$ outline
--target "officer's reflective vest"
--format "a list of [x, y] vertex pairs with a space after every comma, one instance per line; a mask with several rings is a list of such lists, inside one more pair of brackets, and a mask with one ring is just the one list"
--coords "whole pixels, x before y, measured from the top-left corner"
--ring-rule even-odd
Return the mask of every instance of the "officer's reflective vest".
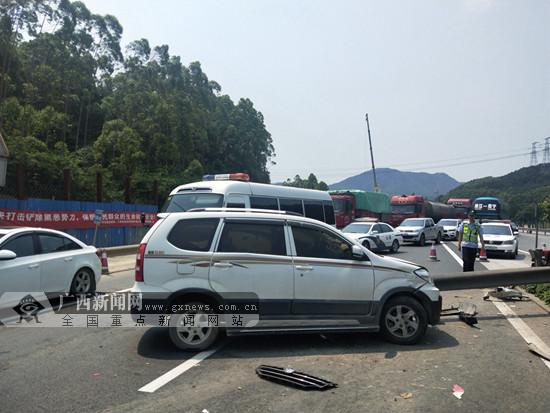
[[476, 223], [475, 222], [474, 226], [470, 232], [469, 224], [464, 223], [463, 227], [463, 240], [466, 241], [473, 242], [477, 242], [477, 238], [479, 233], [480, 226]]

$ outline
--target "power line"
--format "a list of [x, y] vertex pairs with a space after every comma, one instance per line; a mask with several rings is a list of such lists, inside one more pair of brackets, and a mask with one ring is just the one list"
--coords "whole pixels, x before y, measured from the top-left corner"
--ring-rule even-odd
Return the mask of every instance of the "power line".
[[[507, 155], [503, 156], [486, 158], [482, 159], [448, 164], [449, 163], [441, 164], [429, 164], [425, 165], [420, 168], [410, 169], [404, 169], [401, 171], [416, 171], [419, 169], [426, 170], [442, 168], [456, 166], [461, 166], [479, 163], [491, 162], [495, 161], [515, 158], [522, 157], [532, 154], [532, 151], [528, 151], [515, 154]], [[317, 168], [316, 171], [317, 174], [332, 175], [326, 173], [327, 169]], [[356, 170], [348, 170], [352, 173], [360, 173], [364, 172], [364, 169]], [[544, 152], [541, 150], [536, 150], [536, 152]]]
[[[470, 156], [464, 156], [452, 158], [442, 159], [437, 163], [442, 163], [452, 161], [456, 161], [466, 159], [472, 160], [474, 158], [486, 157], [492, 155], [502, 154], [503, 156], [512, 155], [522, 156], [525, 155], [523, 152], [518, 154], [518, 150], [525, 151], [525, 146], [521, 148], [517, 148], [513, 153], [509, 150], [496, 152], [473, 154]], [[309, 167], [313, 170], [319, 170], [335, 172], [347, 172], [364, 171], [364, 166], [340, 168], [326, 168], [322, 167]], [[422, 168], [427, 165], [434, 165], [426, 161], [420, 161], [418, 162], [412, 162], [396, 164], [384, 165], [383, 168], [394, 168], [406, 166], [418, 166], [418, 168]], [[297, 169], [277, 169], [282, 172], [292, 172]], [[442, 164], [442, 166], [446, 166], [446, 164]], [[527, 155], [531, 153], [528, 151]]]

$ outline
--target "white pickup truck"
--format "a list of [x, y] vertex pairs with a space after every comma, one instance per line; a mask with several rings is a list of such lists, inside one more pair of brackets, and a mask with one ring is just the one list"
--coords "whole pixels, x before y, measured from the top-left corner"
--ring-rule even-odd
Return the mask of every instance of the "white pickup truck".
[[423, 246], [427, 240], [434, 240], [439, 245], [443, 235], [443, 228], [440, 226], [435, 224], [432, 218], [407, 218], [395, 229], [401, 233], [404, 242], [413, 242]]

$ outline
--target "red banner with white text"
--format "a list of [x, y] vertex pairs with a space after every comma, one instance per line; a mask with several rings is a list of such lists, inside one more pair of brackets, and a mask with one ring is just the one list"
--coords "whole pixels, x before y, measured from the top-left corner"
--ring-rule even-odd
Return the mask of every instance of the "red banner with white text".
[[[37, 211], [5, 209], [0, 209], [0, 226], [22, 226], [39, 227], [55, 229], [86, 229], [95, 227], [93, 220], [95, 211]], [[103, 211], [100, 227], [123, 227], [142, 226], [140, 212], [127, 212]], [[145, 213], [145, 225], [152, 225], [156, 220], [156, 213]]]

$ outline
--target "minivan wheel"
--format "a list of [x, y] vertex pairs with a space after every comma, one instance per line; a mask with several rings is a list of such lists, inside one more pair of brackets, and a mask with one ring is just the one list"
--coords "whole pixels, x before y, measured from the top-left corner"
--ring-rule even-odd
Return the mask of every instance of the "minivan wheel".
[[393, 242], [391, 247], [390, 250], [391, 253], [395, 253], [399, 250], [400, 246], [399, 242], [396, 238]]
[[76, 273], [71, 283], [70, 290], [70, 294], [93, 294], [95, 291], [95, 279], [94, 275], [90, 270], [85, 268], [80, 268]]
[[435, 241], [436, 244], [440, 244], [441, 242], [441, 234], [442, 233], [438, 232], [437, 237]]
[[385, 339], [393, 343], [407, 345], [417, 343], [424, 335], [426, 331], [428, 323], [427, 313], [421, 303], [412, 297], [406, 296], [399, 296], [389, 300], [384, 307], [381, 319], [381, 331]]
[[419, 245], [421, 246], [424, 246], [425, 244], [425, 235], [423, 234], [422, 233], [419, 241]]
[[[175, 314], [171, 316], [169, 331], [169, 335], [171, 340], [175, 346], [182, 350], [191, 351], [203, 350], [211, 346], [218, 339], [220, 327], [208, 326], [208, 312], [201, 310], [190, 310], [180, 314]], [[207, 303], [196, 301], [183, 303], [185, 306], [199, 308], [208, 306]], [[189, 323], [190, 315], [193, 315], [193, 323]]]

